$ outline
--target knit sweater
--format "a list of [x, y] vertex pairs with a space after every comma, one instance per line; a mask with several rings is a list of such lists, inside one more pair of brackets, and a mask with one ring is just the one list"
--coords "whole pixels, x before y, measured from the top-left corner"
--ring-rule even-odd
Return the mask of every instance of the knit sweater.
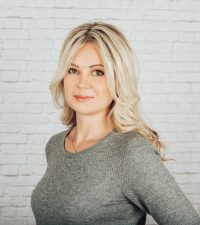
[[134, 131], [130, 131], [123, 134], [118, 134], [111, 132], [95, 144], [77, 153], [73, 153], [65, 150], [64, 144], [66, 136], [68, 135], [72, 128], [52, 135], [47, 142], [45, 149], [47, 164], [46, 171], [33, 190], [31, 196], [31, 205], [35, 220], [37, 225], [145, 225], [147, 213], [150, 214], [159, 225], [200, 225], [200, 218], [190, 202], [178, 185], [161, 160], [160, 156], [151, 143]]

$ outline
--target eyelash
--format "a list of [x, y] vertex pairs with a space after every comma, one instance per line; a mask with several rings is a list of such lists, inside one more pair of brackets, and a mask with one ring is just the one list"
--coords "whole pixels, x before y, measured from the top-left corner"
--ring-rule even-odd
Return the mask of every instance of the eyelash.
[[[103, 76], [104, 74], [104, 72], [100, 70], [93, 70], [96, 71], [103, 73], [102, 75], [96, 75], [99, 76]], [[72, 68], [71, 67], [68, 71], [69, 75], [70, 74], [72, 73], [69, 73], [69, 72], [71, 69], [77, 71], [76, 69]]]

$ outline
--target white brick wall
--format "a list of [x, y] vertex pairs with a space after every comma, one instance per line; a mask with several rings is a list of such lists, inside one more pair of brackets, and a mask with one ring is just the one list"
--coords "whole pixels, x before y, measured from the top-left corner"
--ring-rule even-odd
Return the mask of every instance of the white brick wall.
[[[30, 206], [30, 199], [31, 191], [44, 173], [46, 166], [44, 147], [46, 142], [51, 135], [64, 129], [59, 120], [59, 112], [54, 108], [48, 86], [56, 68], [60, 46], [65, 36], [71, 28], [83, 22], [98, 20], [109, 22], [121, 28], [127, 36], [136, 52], [140, 65], [140, 90], [142, 101], [142, 108], [147, 121], [158, 131], [168, 147], [168, 155], [176, 158], [175, 162], [167, 162], [167, 166], [200, 215], [200, 73], [200, 0], [74, 0], [37, 0], [33, 1], [21, 0], [0, 0], [0, 37], [1, 59], [0, 76], [0, 147], [0, 225], [35, 225], [34, 218]], [[147, 224], [156, 224], [152, 217], [148, 215]]]

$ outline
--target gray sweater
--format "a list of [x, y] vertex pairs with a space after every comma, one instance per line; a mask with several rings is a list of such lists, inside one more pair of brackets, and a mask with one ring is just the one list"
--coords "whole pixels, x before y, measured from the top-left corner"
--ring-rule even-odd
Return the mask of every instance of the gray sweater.
[[64, 147], [64, 141], [71, 129], [54, 134], [47, 143], [45, 148], [47, 163], [47, 167], [43, 176], [39, 181], [33, 191], [31, 197], [31, 205], [37, 225], [144, 225], [146, 220], [147, 213], [150, 214], [159, 225], [200, 225], [200, 218], [190, 202], [178, 185], [173, 177], [160, 159], [160, 155], [155, 150], [151, 143], [134, 131], [130, 131], [122, 135], [110, 133], [95, 144], [80, 152], [75, 153], [67, 152]]

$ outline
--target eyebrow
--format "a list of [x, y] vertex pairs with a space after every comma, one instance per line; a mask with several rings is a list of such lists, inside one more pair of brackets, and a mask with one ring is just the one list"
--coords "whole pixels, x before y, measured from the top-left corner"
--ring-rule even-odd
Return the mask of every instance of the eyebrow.
[[[95, 65], [90, 65], [89, 68], [91, 68], [95, 66], [100, 66], [105, 67], [101, 64], [93, 64]], [[79, 68], [79, 66], [73, 63], [70, 64]]]

